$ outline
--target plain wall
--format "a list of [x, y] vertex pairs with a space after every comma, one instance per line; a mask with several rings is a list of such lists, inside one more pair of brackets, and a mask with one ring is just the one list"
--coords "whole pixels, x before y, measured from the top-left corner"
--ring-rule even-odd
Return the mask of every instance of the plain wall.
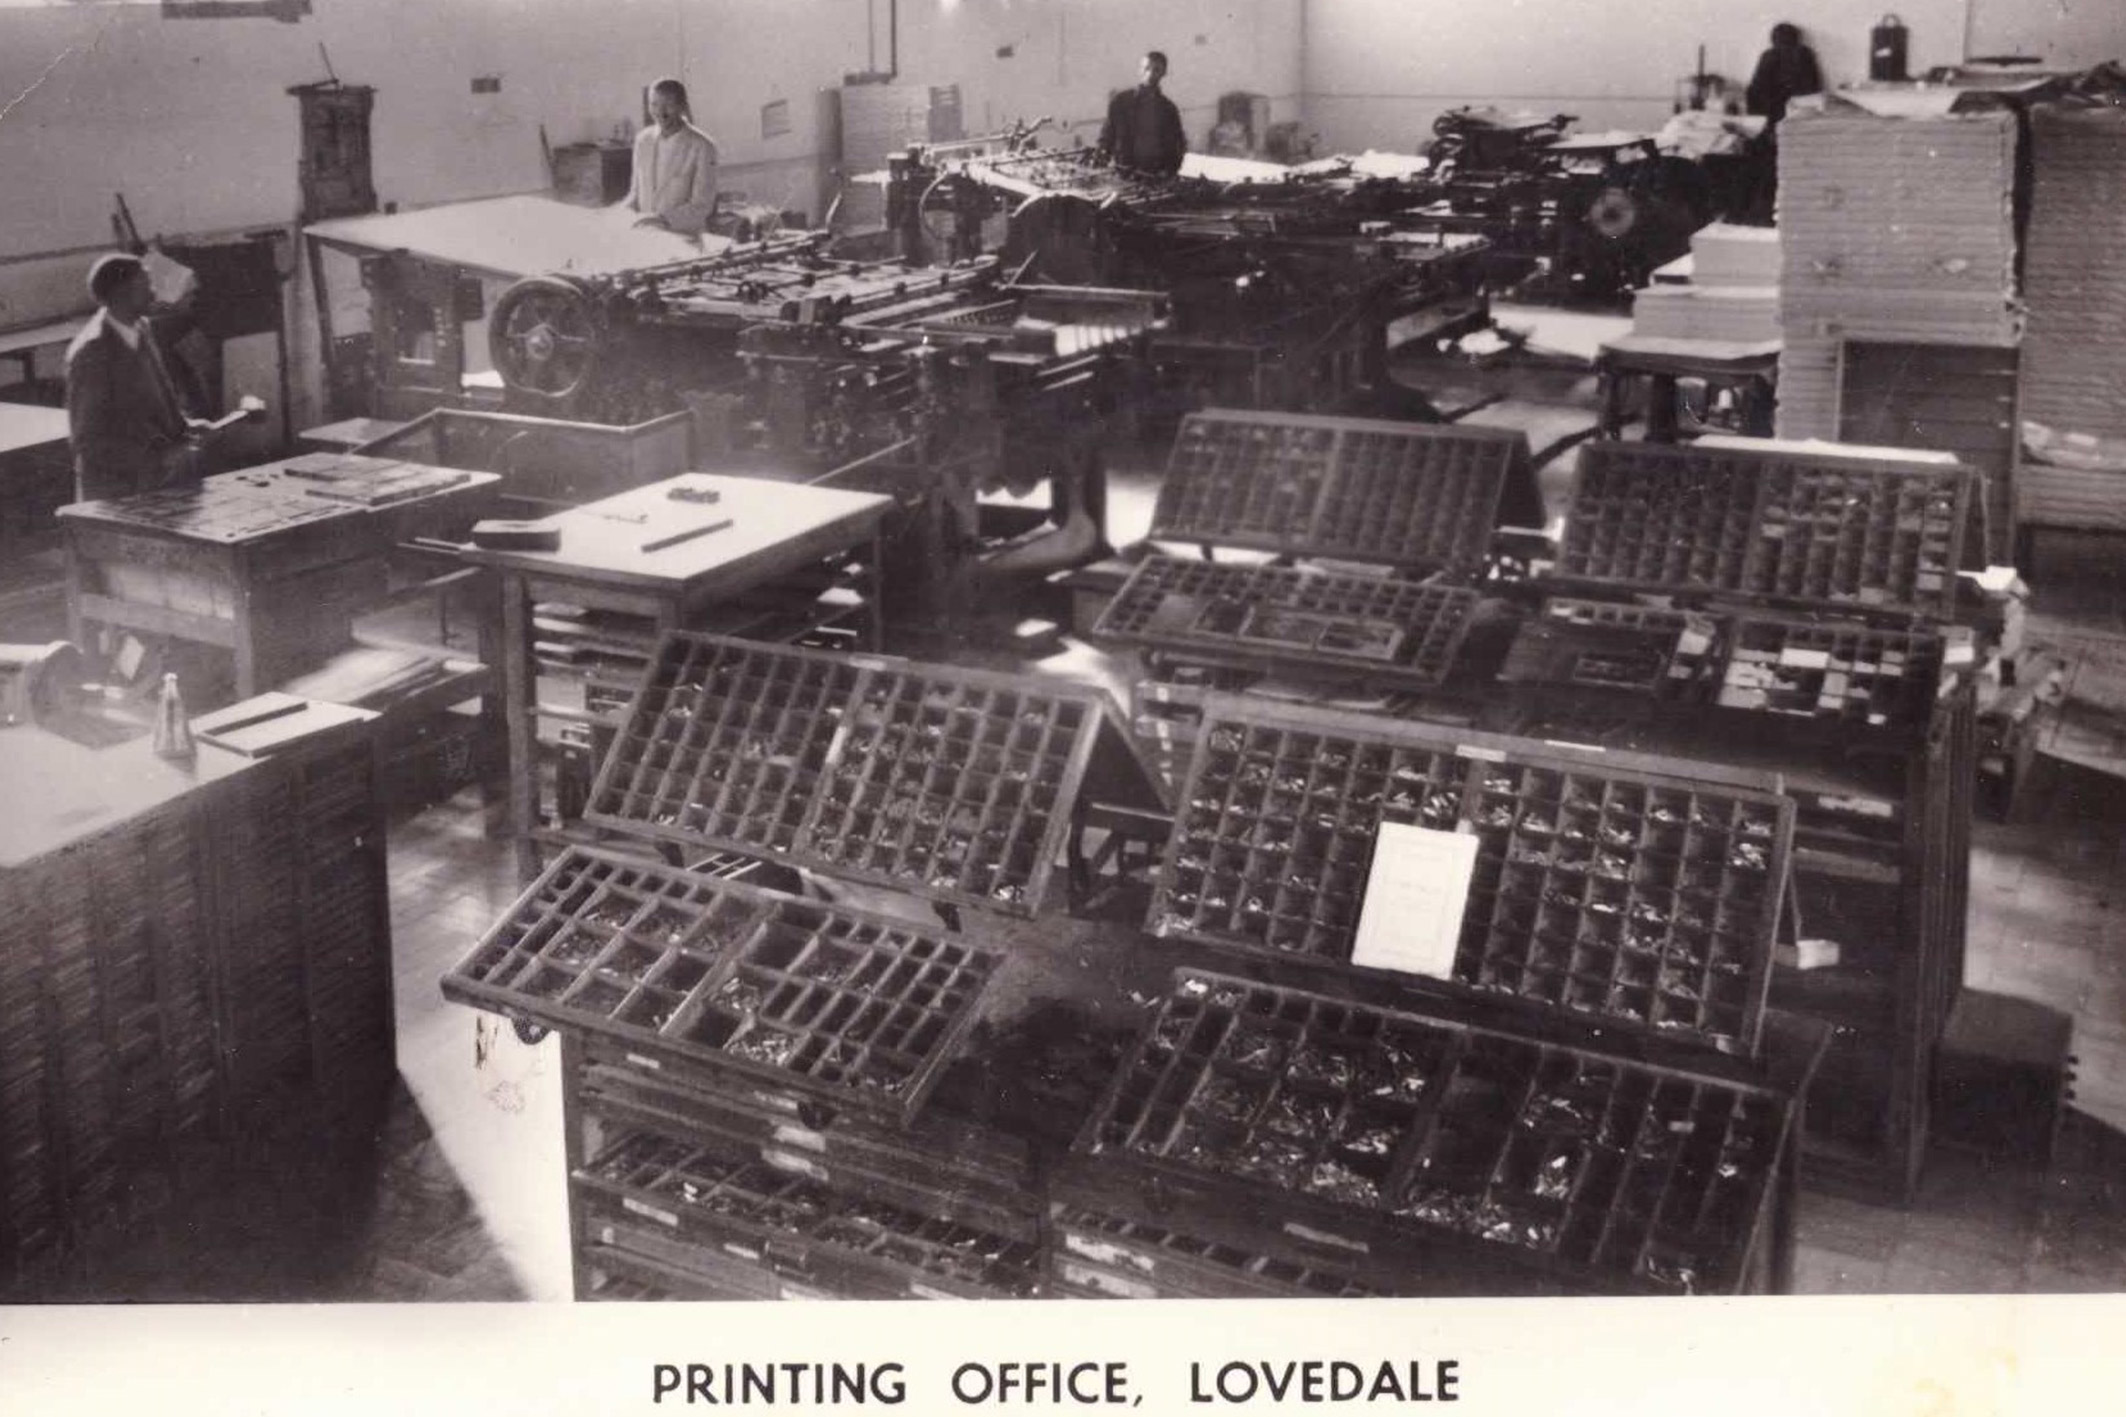
[[1089, 140], [1097, 135], [1110, 91], [1135, 84], [1143, 52], [1156, 49], [1169, 55], [1170, 72], [1164, 88], [1180, 109], [1191, 148], [1205, 148], [1220, 94], [1241, 90], [1270, 97], [1272, 122], [1299, 119], [1305, 0], [901, 0], [900, 70], [906, 81], [960, 85], [965, 125], [970, 133], [1000, 130], [1014, 121], [1050, 117], [1065, 130]]
[[1968, 51], [1971, 56], [2034, 55], [2054, 67], [2080, 69], [2108, 61], [2126, 61], [2126, 0], [1971, 0]]

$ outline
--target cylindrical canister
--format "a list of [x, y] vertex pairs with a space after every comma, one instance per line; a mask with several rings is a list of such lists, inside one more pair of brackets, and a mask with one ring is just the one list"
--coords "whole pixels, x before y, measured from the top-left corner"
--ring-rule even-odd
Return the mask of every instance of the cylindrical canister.
[[1886, 14], [1871, 31], [1870, 44], [1869, 76], [1872, 81], [1887, 82], [1904, 82], [1907, 78], [1909, 32], [1897, 14]]
[[59, 641], [41, 645], [0, 645], [0, 724], [49, 722], [76, 707], [81, 696], [84, 662], [79, 650], [69, 642]]

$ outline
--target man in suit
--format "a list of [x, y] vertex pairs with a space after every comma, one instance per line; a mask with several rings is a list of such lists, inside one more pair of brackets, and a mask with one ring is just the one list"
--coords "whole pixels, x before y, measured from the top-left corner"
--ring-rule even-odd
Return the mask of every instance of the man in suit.
[[145, 316], [156, 300], [144, 263], [130, 255], [108, 255], [91, 269], [88, 287], [100, 308], [68, 348], [65, 374], [70, 443], [74, 458], [78, 500], [121, 497], [198, 480], [204, 473], [203, 451], [193, 431], [202, 426], [187, 416], [169, 365]]
[[1170, 175], [1178, 172], [1187, 146], [1178, 109], [1160, 90], [1167, 71], [1167, 56], [1156, 50], [1144, 55], [1138, 87], [1115, 95], [1111, 102], [1098, 142], [1098, 152], [1120, 168], [1155, 175]]
[[630, 191], [620, 206], [639, 214], [635, 225], [658, 227], [689, 236], [700, 236], [713, 214], [717, 199], [717, 147], [712, 138], [692, 123], [687, 92], [680, 80], [665, 78], [652, 85], [650, 100], [652, 123], [635, 138]]

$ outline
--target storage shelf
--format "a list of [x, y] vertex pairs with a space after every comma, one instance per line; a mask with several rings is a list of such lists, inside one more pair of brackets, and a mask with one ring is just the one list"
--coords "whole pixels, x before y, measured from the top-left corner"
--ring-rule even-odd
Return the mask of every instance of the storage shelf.
[[609, 1209], [663, 1226], [678, 1241], [847, 1297], [1007, 1298], [1032, 1296], [1039, 1286], [1040, 1248], [896, 1206], [850, 1198], [798, 1174], [716, 1148], [645, 1131], [624, 1132], [574, 1174], [573, 1185], [594, 1209], [590, 1224], [599, 1226], [598, 1212]]

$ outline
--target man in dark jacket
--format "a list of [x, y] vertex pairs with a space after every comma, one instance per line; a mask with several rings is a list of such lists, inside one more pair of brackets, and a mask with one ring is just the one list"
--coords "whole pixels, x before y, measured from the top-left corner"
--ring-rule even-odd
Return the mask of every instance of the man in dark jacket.
[[1783, 120], [1791, 99], [1823, 92], [1823, 80], [1815, 52], [1802, 42], [1801, 30], [1791, 23], [1779, 23], [1771, 30], [1771, 47], [1761, 55], [1746, 92], [1748, 113], [1765, 116], [1772, 126]]
[[1179, 171], [1186, 145], [1178, 108], [1161, 91], [1160, 85], [1167, 71], [1166, 55], [1154, 50], [1144, 56], [1139, 87], [1116, 95], [1111, 101], [1098, 143], [1098, 151], [1118, 167], [1154, 175], [1170, 175]]
[[95, 263], [88, 280], [91, 293], [100, 308], [70, 345], [65, 366], [67, 408], [78, 500], [121, 497], [198, 479], [204, 467], [166, 358], [145, 318], [156, 298], [143, 262], [129, 255], [111, 255]]

